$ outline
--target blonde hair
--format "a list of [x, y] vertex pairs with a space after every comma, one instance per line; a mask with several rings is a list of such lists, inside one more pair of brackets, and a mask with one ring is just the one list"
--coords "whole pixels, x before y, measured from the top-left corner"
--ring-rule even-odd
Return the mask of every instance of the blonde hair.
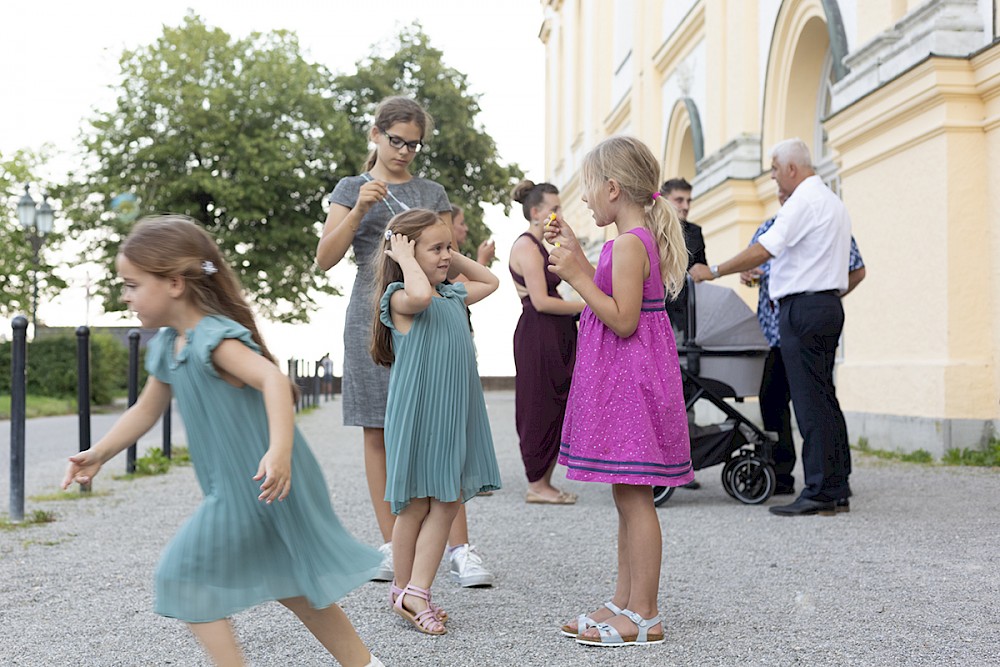
[[[374, 313], [370, 351], [373, 361], [379, 365], [390, 367], [394, 361], [394, 354], [391, 331], [380, 319], [380, 301], [390, 283], [404, 281], [402, 269], [397, 262], [388, 256], [384, 251], [390, 248], [390, 240], [383, 238], [375, 258], [375, 288], [373, 292], [373, 307]], [[395, 216], [389, 221], [386, 231], [396, 234], [402, 234], [412, 241], [418, 241], [423, 231], [437, 224], [445, 224], [437, 213], [423, 209], [411, 209]]]
[[259, 347], [262, 355], [277, 365], [277, 361], [264, 343], [236, 275], [223, 257], [213, 237], [194, 220], [182, 215], [169, 214], [146, 217], [137, 222], [120, 248], [119, 253], [140, 270], [159, 277], [182, 277], [185, 283], [185, 296], [202, 312], [221, 315], [232, 319], [250, 331], [253, 340]]
[[601, 142], [584, 157], [581, 173], [585, 192], [592, 193], [605, 181], [612, 179], [618, 183], [626, 200], [644, 209], [644, 225], [651, 233], [658, 248], [661, 279], [669, 296], [674, 299], [684, 287], [688, 261], [688, 256], [681, 224], [672, 205], [657, 193], [660, 171], [658, 162], [648, 147], [636, 138], [625, 136], [615, 136]]
[[[376, 109], [373, 127], [385, 132], [395, 124], [413, 122], [420, 130], [422, 143], [433, 131], [433, 119], [423, 108], [419, 103], [407, 97], [401, 96], [392, 96], [381, 101]], [[369, 153], [364, 164], [363, 171], [369, 171], [375, 166], [377, 159], [377, 148], [373, 148]]]

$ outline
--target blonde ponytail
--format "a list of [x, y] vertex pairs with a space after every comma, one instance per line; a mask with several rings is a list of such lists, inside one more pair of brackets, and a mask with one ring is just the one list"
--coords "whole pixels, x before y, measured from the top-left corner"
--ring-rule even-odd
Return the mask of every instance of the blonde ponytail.
[[658, 196], [646, 212], [646, 225], [652, 234], [658, 248], [661, 276], [667, 295], [672, 299], [676, 298], [684, 286], [689, 258], [681, 224], [674, 208], [664, 197]]

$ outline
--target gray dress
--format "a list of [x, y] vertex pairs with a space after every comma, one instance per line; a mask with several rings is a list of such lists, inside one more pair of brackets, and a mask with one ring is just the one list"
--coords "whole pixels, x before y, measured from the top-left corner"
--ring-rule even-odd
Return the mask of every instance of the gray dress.
[[[436, 182], [416, 177], [405, 183], [388, 185], [390, 196], [383, 202], [376, 203], [364, 217], [352, 243], [358, 269], [347, 309], [344, 336], [343, 416], [345, 425], [378, 428], [383, 428], [388, 391], [389, 369], [376, 365], [371, 358], [369, 351], [372, 324], [381, 294], [374, 294], [374, 260], [388, 222], [393, 216], [408, 208], [421, 208], [439, 212], [450, 212], [450, 203], [443, 187]], [[351, 209], [356, 204], [360, 188], [371, 177], [367, 174], [340, 179], [328, 200]]]

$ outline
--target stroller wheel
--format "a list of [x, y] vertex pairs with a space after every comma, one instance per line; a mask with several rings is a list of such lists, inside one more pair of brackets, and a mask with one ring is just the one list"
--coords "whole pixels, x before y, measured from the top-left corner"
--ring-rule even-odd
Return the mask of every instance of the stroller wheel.
[[736, 464], [743, 460], [741, 457], [735, 457], [729, 459], [723, 467], [721, 475], [723, 488], [730, 497], [736, 498], [733, 488], [733, 470]]
[[675, 491], [676, 487], [664, 486], [654, 486], [653, 489], [654, 505], [657, 507], [661, 506], [666, 503]]
[[729, 481], [732, 496], [745, 504], [759, 504], [764, 502], [772, 496], [776, 483], [776, 478], [772, 467], [755, 456], [749, 456], [738, 459], [733, 463]]

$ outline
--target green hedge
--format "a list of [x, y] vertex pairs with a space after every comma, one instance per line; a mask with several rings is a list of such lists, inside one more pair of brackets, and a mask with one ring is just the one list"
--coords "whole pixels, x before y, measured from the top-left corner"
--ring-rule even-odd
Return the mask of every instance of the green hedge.
[[[75, 398], [77, 391], [77, 366], [76, 353], [77, 341], [75, 335], [53, 335], [27, 344], [27, 393], [36, 395]], [[91, 403], [99, 405], [109, 405], [115, 397], [127, 392], [128, 348], [109, 333], [95, 333], [90, 336]], [[11, 378], [11, 341], [0, 343], [0, 392], [9, 393]], [[140, 382], [145, 376], [144, 369], [140, 376]]]

